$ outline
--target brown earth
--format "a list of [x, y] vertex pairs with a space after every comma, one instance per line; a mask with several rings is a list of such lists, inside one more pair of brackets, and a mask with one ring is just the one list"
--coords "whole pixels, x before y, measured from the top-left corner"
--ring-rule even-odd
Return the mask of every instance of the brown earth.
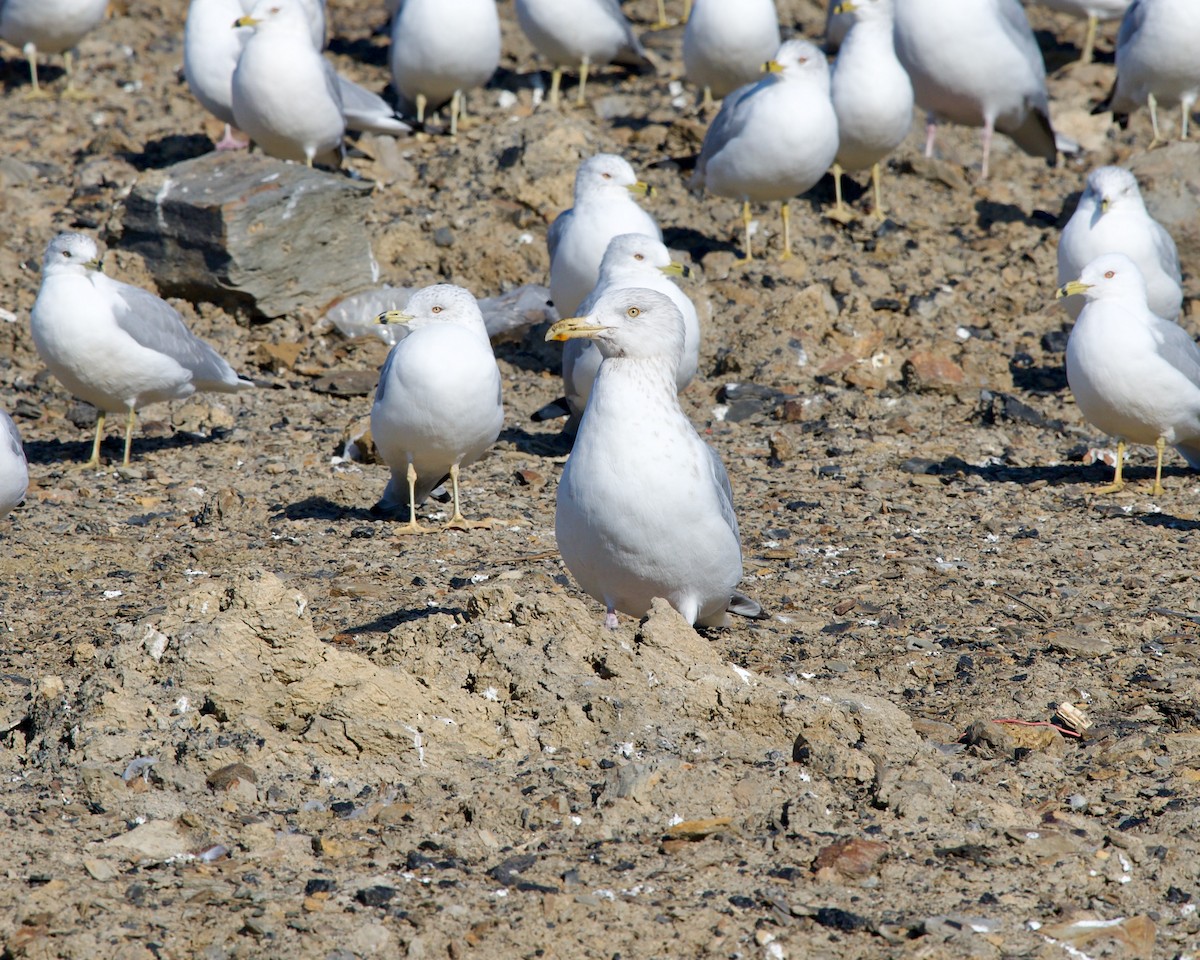
[[[998, 138], [992, 181], [979, 184], [976, 131], [943, 129], [940, 161], [923, 161], [916, 129], [885, 177], [892, 218], [839, 227], [821, 218], [830, 183], [796, 205], [796, 260], [739, 267], [736, 205], [689, 195], [679, 159], [696, 151], [705, 125], [665, 84], [680, 69], [678, 28], [651, 37], [665, 65], [660, 78], [603, 77], [586, 110], [531, 110], [532, 54], [503, 3], [506, 55], [499, 83], [518, 99], [502, 108], [498, 89], [471, 95], [473, 119], [455, 143], [435, 132], [402, 143], [363, 140], [348, 166], [378, 183], [368, 231], [388, 282], [461, 282], [482, 297], [545, 279], [544, 226], [568, 201], [576, 161], [600, 149], [621, 152], [662, 192], [652, 211], [701, 278], [690, 288], [706, 321], [700, 374], [681, 403], [729, 465], [743, 532], [747, 590], [774, 616], [699, 635], [665, 607], [610, 634], [556, 557], [552, 507], [566, 444], [528, 415], [557, 394], [554, 353], [531, 337], [498, 347], [508, 418], [494, 453], [464, 473], [469, 510], [506, 521], [495, 529], [402, 538], [367, 512], [386, 481], [383, 466], [338, 461], [344, 430], [367, 411], [382, 344], [344, 341], [312, 312], [266, 323], [178, 302], [195, 329], [271, 389], [150, 408], [136, 436], [134, 464], [85, 472], [90, 422], [35, 357], [27, 324], [45, 242], [61, 228], [87, 229], [106, 240], [111, 273], [148, 284], [142, 263], [119, 248], [121, 201], [141, 172], [206, 151], [213, 129], [179, 79], [183, 2], [132, 2], [80, 45], [79, 80], [91, 99], [27, 102], [23, 60], [9, 48], [3, 68], [6, 155], [0, 161], [0, 302], [17, 320], [0, 324], [0, 404], [17, 413], [33, 475], [27, 503], [0, 526], [1, 957], [1000, 957], [1181, 957], [1200, 950], [1200, 765], [1196, 478], [1172, 457], [1163, 498], [1149, 498], [1146, 450], [1137, 450], [1127, 492], [1095, 497], [1111, 468], [1083, 461], [1106, 441], [1078, 417], [1063, 377], [1064, 318], [1052, 301], [1057, 233], [1092, 164], [1136, 162], [1162, 217], [1198, 182], [1198, 151], [1182, 144], [1148, 155], [1144, 113], [1123, 134], [1087, 110], [1111, 84], [1112, 62], [1065, 70], [1082, 27], [1036, 11], [1058, 124], [1090, 152], [1051, 171]], [[342, 69], [377, 89], [387, 81], [381, 3], [334, 0], [332, 55]], [[786, 0], [784, 21], [814, 36], [823, 18], [814, 0]], [[359, 371], [360, 394], [317, 392], [323, 375]], [[1197, 296], [1195, 232], [1183, 246], [1188, 295]], [[758, 240], [775, 256], [778, 219], [762, 210]], [[1092, 722], [1083, 739], [1063, 732], [1074, 705]], [[654, 4], [637, 0], [630, 12], [646, 26]]]

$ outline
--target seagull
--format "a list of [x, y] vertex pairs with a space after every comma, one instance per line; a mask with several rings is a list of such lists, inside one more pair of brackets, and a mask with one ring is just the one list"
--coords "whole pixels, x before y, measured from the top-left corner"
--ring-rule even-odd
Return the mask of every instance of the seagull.
[[98, 466], [106, 412], [127, 411], [123, 465], [129, 465], [135, 412], [144, 405], [187, 397], [198, 391], [236, 392], [255, 387], [253, 382], [239, 376], [213, 348], [190, 332], [177, 310], [149, 291], [112, 279], [101, 273], [96, 241], [81, 233], [61, 233], [50, 242], [44, 254], [41, 285], [32, 310], [31, 329], [36, 349], [52, 374], [74, 395], [99, 408], [93, 451], [86, 468]]
[[561, 320], [547, 331], [547, 340], [591, 339], [604, 356], [570, 456], [558, 485], [555, 529], [559, 550], [568, 569], [583, 590], [606, 606], [605, 626], [615, 630], [617, 610], [639, 618], [648, 612], [655, 596], [664, 598], [691, 624], [723, 626], [728, 612], [759, 618], [765, 617], [760, 606], [734, 590], [742, 575], [740, 537], [727, 473], [718, 455], [700, 437], [678, 405], [674, 370], [685, 339], [683, 317], [669, 297], [648, 289], [621, 288], [601, 296], [588, 316]]
[[707, 188], [710, 192], [743, 201], [746, 263], [753, 259], [750, 242], [751, 202], [782, 201], [783, 239], [782, 259], [791, 258], [789, 199], [812, 188], [835, 161], [838, 148], [838, 121], [830, 98], [829, 73], [824, 54], [817, 47], [803, 39], [783, 42], [773, 60], [767, 62], [768, 76], [752, 85], [743, 86], [726, 98], [704, 139], [692, 180], [692, 188]]
[[831, 80], [831, 97], [838, 121], [838, 152], [833, 169], [835, 181], [836, 207], [830, 216], [845, 223], [852, 218], [842, 203], [841, 181], [843, 170], [855, 171], [870, 167], [874, 193], [876, 217], [884, 217], [880, 183], [880, 162], [905, 139], [911, 126], [914, 98], [911, 81], [896, 56], [893, 42], [894, 0], [844, 0], [834, 10], [852, 13], [854, 21], [839, 50]]
[[450, 102], [450, 134], [456, 135], [459, 116], [464, 114], [464, 92], [486, 84], [498, 67], [501, 50], [501, 35], [495, 0], [406, 0], [392, 23], [390, 65], [394, 83], [401, 96], [416, 107], [417, 123], [423, 123], [427, 107], [435, 109]]
[[416, 508], [448, 477], [452, 483], [454, 513], [447, 526], [462, 529], [488, 522], [467, 523], [460, 510], [459, 469], [481, 458], [495, 442], [504, 423], [500, 375], [478, 303], [468, 290], [454, 285], [438, 284], [414, 292], [402, 311], [389, 311], [378, 316], [378, 323], [403, 325], [409, 332], [394, 345], [383, 366], [371, 414], [371, 433], [380, 455], [392, 472], [384, 494], [371, 511], [382, 516], [396, 515], [403, 505], [408, 506], [408, 522], [401, 531], [405, 533], [425, 532], [416, 520]]
[[582, 162], [577, 171], [574, 186], [574, 206], [557, 217], [546, 234], [550, 263], [550, 296], [560, 316], [571, 315], [596, 284], [601, 262], [612, 238], [623, 233], [642, 233], [661, 240], [661, 231], [653, 217], [639, 206], [634, 196], [652, 196], [652, 188], [638, 179], [632, 167], [622, 157], [612, 154], [598, 154]]
[[1200, 469], [1200, 349], [1183, 327], [1155, 315], [1146, 305], [1146, 285], [1135, 263], [1122, 253], [1099, 256], [1084, 268], [1078, 278], [1057, 289], [1057, 298], [1083, 294], [1087, 301], [1070, 334], [1066, 355], [1067, 379], [1081, 413], [1094, 426], [1118, 439], [1114, 482], [1096, 493], [1115, 493], [1124, 487], [1122, 468], [1126, 443], [1153, 444], [1158, 452], [1153, 495], [1162, 495], [1161, 474], [1165, 446], [1173, 445], [1193, 469]]
[[911, 78], [917, 103], [927, 112], [926, 157], [932, 157], [937, 119], [983, 128], [981, 179], [987, 179], [993, 130], [1005, 133], [1027, 154], [1043, 157], [1051, 167], [1057, 162], [1056, 138], [1050, 122], [1044, 61], [1019, 0], [895, 0], [895, 51]]
[[[623, 234], [612, 239], [601, 263], [597, 285], [577, 309], [582, 316], [589, 314], [601, 297], [612, 290], [633, 287], [653, 290], [669, 297], [683, 316], [685, 332], [681, 355], [677, 358], [675, 377], [677, 391], [682, 392], [696, 375], [699, 362], [700, 326], [696, 308], [681, 288], [669, 279], [673, 276], [690, 277], [690, 268], [671, 260], [670, 251], [654, 237], [641, 234]], [[564, 434], [575, 435], [602, 357], [596, 343], [584, 339], [571, 339], [564, 345], [562, 367], [565, 396], [539, 411], [533, 418], [538, 421], [569, 414], [570, 420], [564, 428]]]
[[1193, 0], [1134, 0], [1124, 15], [1118, 35], [1116, 55], [1117, 75], [1115, 84], [1107, 100], [1093, 112], [1112, 111], [1113, 117], [1123, 130], [1127, 127], [1128, 115], [1144, 104], [1149, 107], [1153, 131], [1152, 147], [1164, 141], [1160, 134], [1157, 111], [1159, 105], [1167, 107], [1179, 105], [1181, 109], [1181, 140], [1188, 140], [1189, 115], [1200, 94], [1200, 56], [1197, 52], [1200, 34], [1200, 4]]
[[569, 3], [562, 0], [516, 0], [515, 7], [519, 25], [537, 51], [553, 65], [549, 98], [551, 107], [557, 107], [563, 68], [578, 66], [580, 79], [576, 103], [581, 107], [585, 102], [585, 88], [590, 69], [614, 62], [639, 70], [653, 70], [654, 65], [634, 33], [617, 0], [575, 0]]
[[0, 520], [4, 517], [23, 501], [28, 485], [28, 468], [19, 432], [12, 418], [6, 411], [0, 410]]
[[1085, 18], [1087, 22], [1086, 35], [1079, 62], [1085, 64], [1092, 62], [1099, 21], [1122, 17], [1132, 0], [1036, 0], [1041, 6], [1079, 18]]
[[774, 0], [744, 0], [736, 5], [724, 0], [697, 0], [684, 32], [683, 55], [687, 80], [703, 89], [703, 106], [708, 107], [715, 98], [723, 98], [735, 89], [758, 79], [764, 62], [774, 55], [781, 43], [779, 22]]
[[22, 50], [28, 59], [31, 81], [30, 99], [48, 96], [40, 89], [37, 72], [37, 53], [63, 54], [67, 83], [65, 95], [73, 96], [72, 56], [71, 51], [85, 35], [103, 21], [108, 5], [108, 0], [0, 0], [0, 38]]
[[[1091, 171], [1076, 210], [1062, 232], [1058, 246], [1058, 283], [1063, 284], [1077, 277], [1087, 264], [1105, 253], [1123, 253], [1135, 262], [1146, 284], [1149, 308], [1159, 317], [1173, 321], [1181, 312], [1183, 295], [1180, 261], [1175, 242], [1167, 231], [1147, 212], [1134, 175], [1123, 167], [1105, 166]], [[1063, 299], [1063, 305], [1075, 320], [1086, 302], [1080, 295]]]

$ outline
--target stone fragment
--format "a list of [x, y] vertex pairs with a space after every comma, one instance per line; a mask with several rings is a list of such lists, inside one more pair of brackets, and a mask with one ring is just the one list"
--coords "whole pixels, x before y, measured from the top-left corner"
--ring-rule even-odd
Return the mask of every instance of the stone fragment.
[[939, 354], [927, 351], [916, 351], [908, 357], [903, 366], [903, 377], [906, 388], [915, 392], [954, 393], [965, 385], [966, 377], [962, 367], [949, 358]]
[[161, 294], [248, 310], [272, 318], [303, 309], [322, 312], [333, 300], [376, 282], [377, 268], [365, 228], [370, 208], [371, 184], [244, 152], [214, 152], [141, 175], [126, 201], [120, 245], [141, 255]]

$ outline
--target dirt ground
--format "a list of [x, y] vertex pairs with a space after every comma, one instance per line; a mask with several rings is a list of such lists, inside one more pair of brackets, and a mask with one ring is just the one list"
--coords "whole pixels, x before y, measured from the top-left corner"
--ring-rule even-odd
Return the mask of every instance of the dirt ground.
[[[1087, 112], [1112, 83], [1111, 23], [1097, 65], [1069, 68], [1082, 25], [1033, 10], [1050, 66], [1054, 119], [1087, 153], [1051, 170], [997, 138], [991, 181], [979, 184], [977, 131], [942, 129], [939, 160], [921, 159], [919, 123], [885, 174], [890, 217], [841, 227], [822, 218], [830, 181], [794, 205], [796, 259], [778, 263], [778, 210], [757, 211], [766, 258], [741, 269], [737, 204], [688, 194], [686, 179], [706, 123], [679, 87], [681, 29], [648, 36], [664, 67], [657, 78], [604, 73], [586, 110], [533, 109], [536, 60], [503, 2], [505, 55], [495, 88], [471, 94], [472, 118], [455, 142], [434, 130], [391, 148], [364, 138], [347, 166], [377, 184], [368, 229], [385, 281], [409, 286], [451, 280], [483, 297], [546, 279], [545, 226], [568, 202], [577, 160], [600, 150], [623, 153], [661, 194], [649, 203], [671, 245], [700, 275], [689, 287], [705, 322], [700, 374], [680, 402], [729, 467], [743, 536], [746, 590], [772, 618], [697, 634], [666, 607], [610, 633], [557, 559], [553, 530], [555, 485], [568, 451], [555, 426], [528, 420], [559, 389], [554, 353], [535, 332], [496, 347], [505, 388], [506, 426], [491, 456], [464, 472], [466, 509], [505, 521], [494, 529], [403, 538], [367, 512], [385, 485], [385, 467], [341, 459], [345, 431], [368, 411], [383, 344], [342, 339], [314, 310], [266, 322], [177, 301], [192, 325], [263, 389], [148, 408], [125, 471], [114, 431], [100, 472], [83, 472], [93, 421], [38, 362], [27, 327], [43, 247], [59, 229], [84, 229], [105, 241], [112, 275], [149, 284], [143, 263], [120, 247], [121, 201], [141, 174], [207, 151], [214, 130], [181, 81], [183, 0], [132, 0], [79, 48], [80, 100], [27, 101], [24, 60], [3, 50], [4, 149], [0, 164], [0, 307], [0, 405], [15, 413], [31, 463], [28, 501], [0, 525], [0, 858], [2, 958], [491, 957], [629, 958], [1188, 957], [1200, 955], [1200, 685], [1197, 478], [1172, 456], [1163, 498], [1150, 499], [1148, 451], [1136, 449], [1126, 492], [1098, 497], [1109, 442], [1079, 418], [1063, 376], [1066, 317], [1053, 302], [1056, 238], [1092, 165], [1134, 163], [1160, 216], [1200, 181], [1200, 152], [1186, 144], [1152, 152], [1144, 112], [1123, 132]], [[382, 3], [333, 0], [331, 55], [341, 69], [378, 90], [387, 82]], [[816, 0], [783, 0], [784, 23], [814, 37], [824, 20]], [[1182, 241], [1187, 295], [1198, 297], [1196, 221]], [[1082, 738], [1041, 723], [1067, 727], [1073, 705], [1092, 723]], [[655, 18], [652, 1], [627, 5], [643, 29]], [[57, 91], [64, 82], [56, 60], [41, 75]], [[331, 372], [359, 388], [322, 392]]]

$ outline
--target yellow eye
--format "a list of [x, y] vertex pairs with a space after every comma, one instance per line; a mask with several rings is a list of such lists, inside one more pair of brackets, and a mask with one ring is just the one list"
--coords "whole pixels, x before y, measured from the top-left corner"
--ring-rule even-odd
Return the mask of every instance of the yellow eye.
[[440, 306], [435, 306], [430, 310], [434, 314], [440, 314], [444, 309]]
[[1110, 270], [1105, 273], [1104, 276], [1107, 279], [1111, 279], [1115, 276], [1115, 272]]
[[630, 307], [627, 311], [627, 316], [630, 318], [635, 318], [639, 316], [641, 312], [639, 308], [635, 307]]

